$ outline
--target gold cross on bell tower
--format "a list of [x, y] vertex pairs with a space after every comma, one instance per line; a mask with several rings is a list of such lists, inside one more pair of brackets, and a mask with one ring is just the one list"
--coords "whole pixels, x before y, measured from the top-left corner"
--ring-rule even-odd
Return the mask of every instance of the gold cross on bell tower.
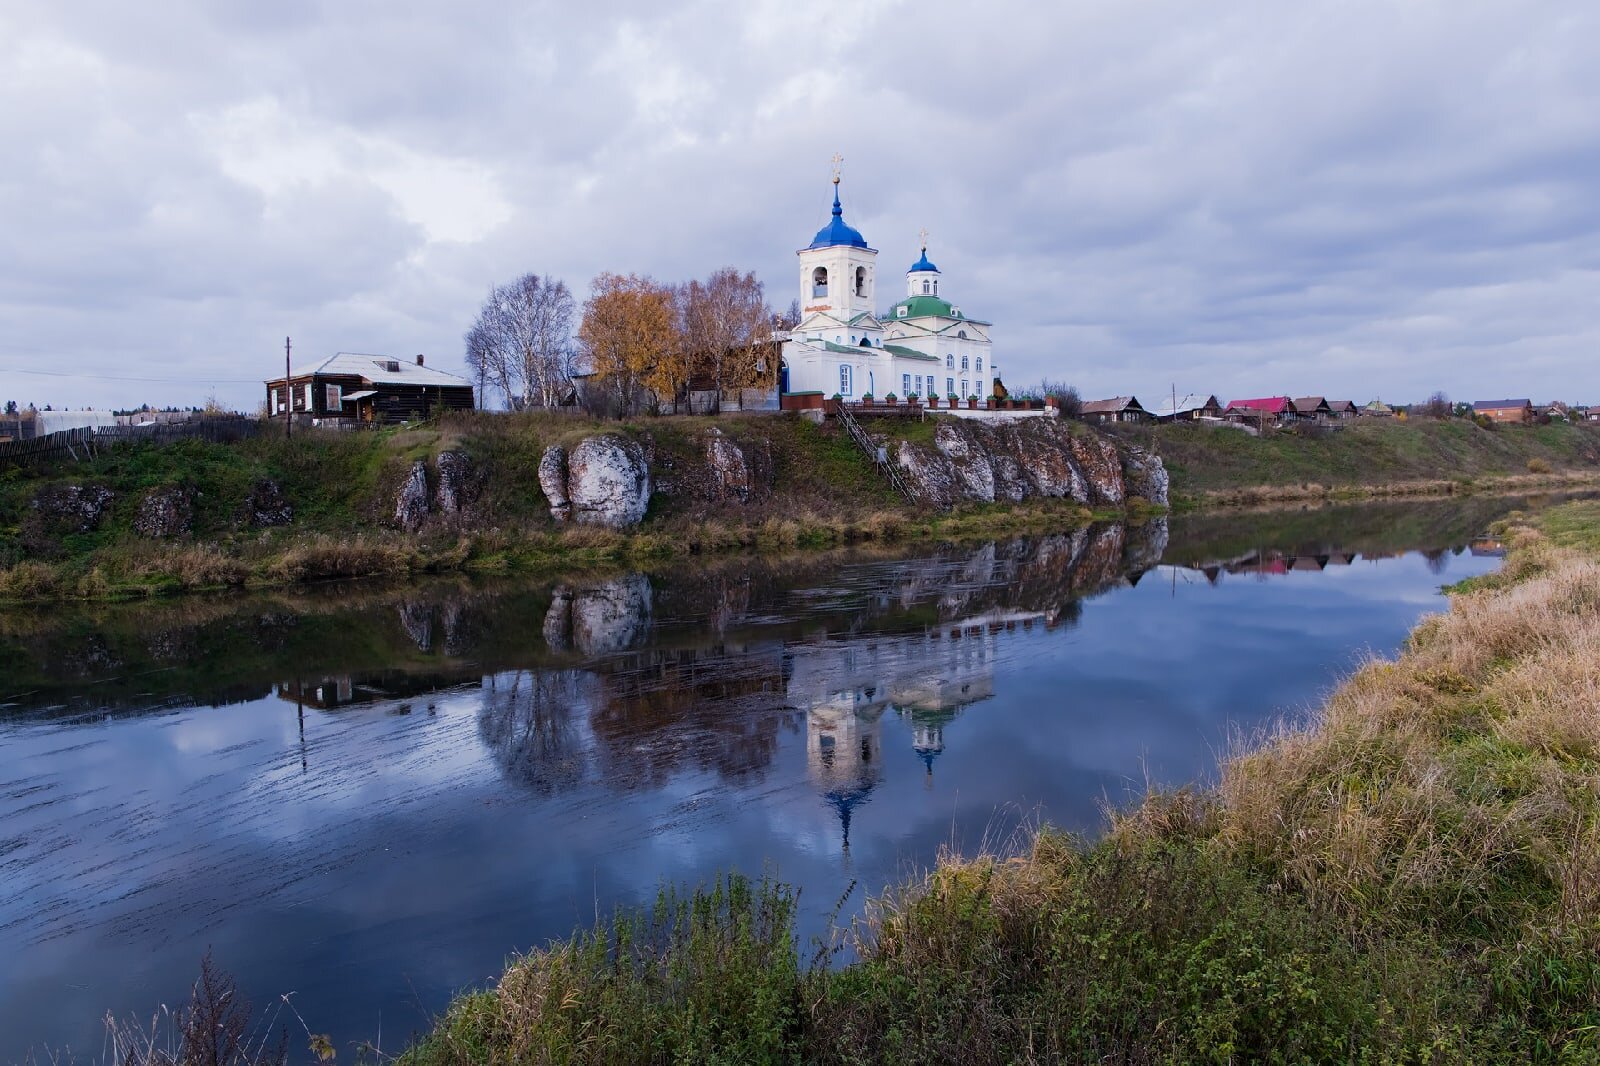
[[841, 177], [841, 169], [844, 158], [840, 153], [836, 152], [832, 157], [831, 161], [832, 167], [832, 182], [836, 185], [840, 183]]

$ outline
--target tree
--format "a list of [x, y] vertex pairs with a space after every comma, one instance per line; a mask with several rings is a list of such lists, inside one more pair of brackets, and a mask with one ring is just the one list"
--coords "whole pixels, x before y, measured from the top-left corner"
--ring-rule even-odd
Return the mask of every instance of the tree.
[[712, 382], [719, 395], [723, 389], [751, 387], [765, 380], [775, 369], [775, 356], [770, 352], [773, 312], [764, 299], [764, 288], [753, 272], [742, 273], [730, 267], [717, 270], [705, 282], [691, 281], [676, 290], [679, 326], [691, 376]]
[[1421, 407], [1419, 413], [1437, 419], [1449, 419], [1453, 413], [1453, 409], [1447, 394], [1442, 391], [1435, 391]]
[[5, 407], [5, 415], [15, 415], [19, 413], [18, 405], [15, 400], [7, 400]]
[[579, 338], [592, 363], [592, 368], [618, 396], [618, 413], [625, 417], [633, 411], [640, 386], [651, 389], [658, 397], [675, 397], [688, 378], [684, 344], [678, 325], [673, 289], [643, 275], [619, 275], [607, 272], [596, 276], [591, 285], [591, 295], [585, 304]]
[[529, 273], [490, 291], [473, 326], [465, 336], [466, 362], [478, 377], [481, 389], [486, 383], [502, 392], [511, 408], [555, 407], [570, 390], [573, 372], [572, 324], [576, 308], [573, 296], [563, 281]]

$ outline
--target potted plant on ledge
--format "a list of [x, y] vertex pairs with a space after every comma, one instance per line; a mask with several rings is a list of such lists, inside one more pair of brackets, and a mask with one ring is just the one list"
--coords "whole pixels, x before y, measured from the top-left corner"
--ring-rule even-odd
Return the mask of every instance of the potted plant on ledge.
[[873, 393], [869, 391], [862, 393], [861, 402], [864, 406], [871, 406], [874, 399]]
[[911, 392], [907, 394], [906, 400], [909, 405], [915, 405], [920, 401], [920, 395], [916, 392]]
[[976, 409], [978, 404], [978, 396], [974, 394], [969, 396], [967, 399], [967, 403], [968, 409]]
[[947, 399], [950, 409], [956, 409], [960, 403], [958, 395], [953, 391], [948, 394]]
[[897, 404], [898, 400], [897, 394], [892, 391], [886, 394], [885, 399], [886, 405], [893, 406]]

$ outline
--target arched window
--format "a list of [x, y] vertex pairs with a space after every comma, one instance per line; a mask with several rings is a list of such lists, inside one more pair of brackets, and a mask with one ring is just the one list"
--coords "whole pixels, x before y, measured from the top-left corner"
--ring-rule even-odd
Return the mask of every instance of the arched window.
[[967, 339], [967, 334], [965, 330], [961, 330], [957, 332], [960, 339]]
[[922, 283], [922, 290], [924, 294], [928, 294], [930, 291], [930, 283], [928, 279], [924, 279]]
[[826, 268], [818, 267], [812, 272], [813, 297], [819, 298], [828, 296], [828, 274]]
[[964, 372], [969, 369], [969, 357], [964, 354], [961, 358], [961, 368]]
[[975, 360], [975, 371], [981, 374], [983, 371], [983, 362], [981, 357], [977, 357]]
[[954, 369], [954, 354], [947, 354], [946, 361], [947, 369]]
[[938, 294], [938, 282], [936, 278], [933, 282], [933, 294], [936, 295]]
[[865, 347], [872, 347], [872, 342], [871, 337], [863, 336], [860, 341], [860, 346]]
[[859, 297], [866, 297], [866, 288], [867, 272], [865, 267], [859, 267], [856, 269], [855, 282], [855, 295]]

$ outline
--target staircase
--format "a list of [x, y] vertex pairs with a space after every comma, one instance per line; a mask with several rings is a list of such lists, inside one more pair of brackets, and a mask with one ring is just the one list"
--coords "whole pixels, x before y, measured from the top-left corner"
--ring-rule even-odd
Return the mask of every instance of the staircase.
[[909, 502], [916, 503], [917, 499], [895, 465], [867, 434], [843, 403], [836, 405], [838, 419], [854, 442], [869, 458], [877, 469], [900, 495]]

